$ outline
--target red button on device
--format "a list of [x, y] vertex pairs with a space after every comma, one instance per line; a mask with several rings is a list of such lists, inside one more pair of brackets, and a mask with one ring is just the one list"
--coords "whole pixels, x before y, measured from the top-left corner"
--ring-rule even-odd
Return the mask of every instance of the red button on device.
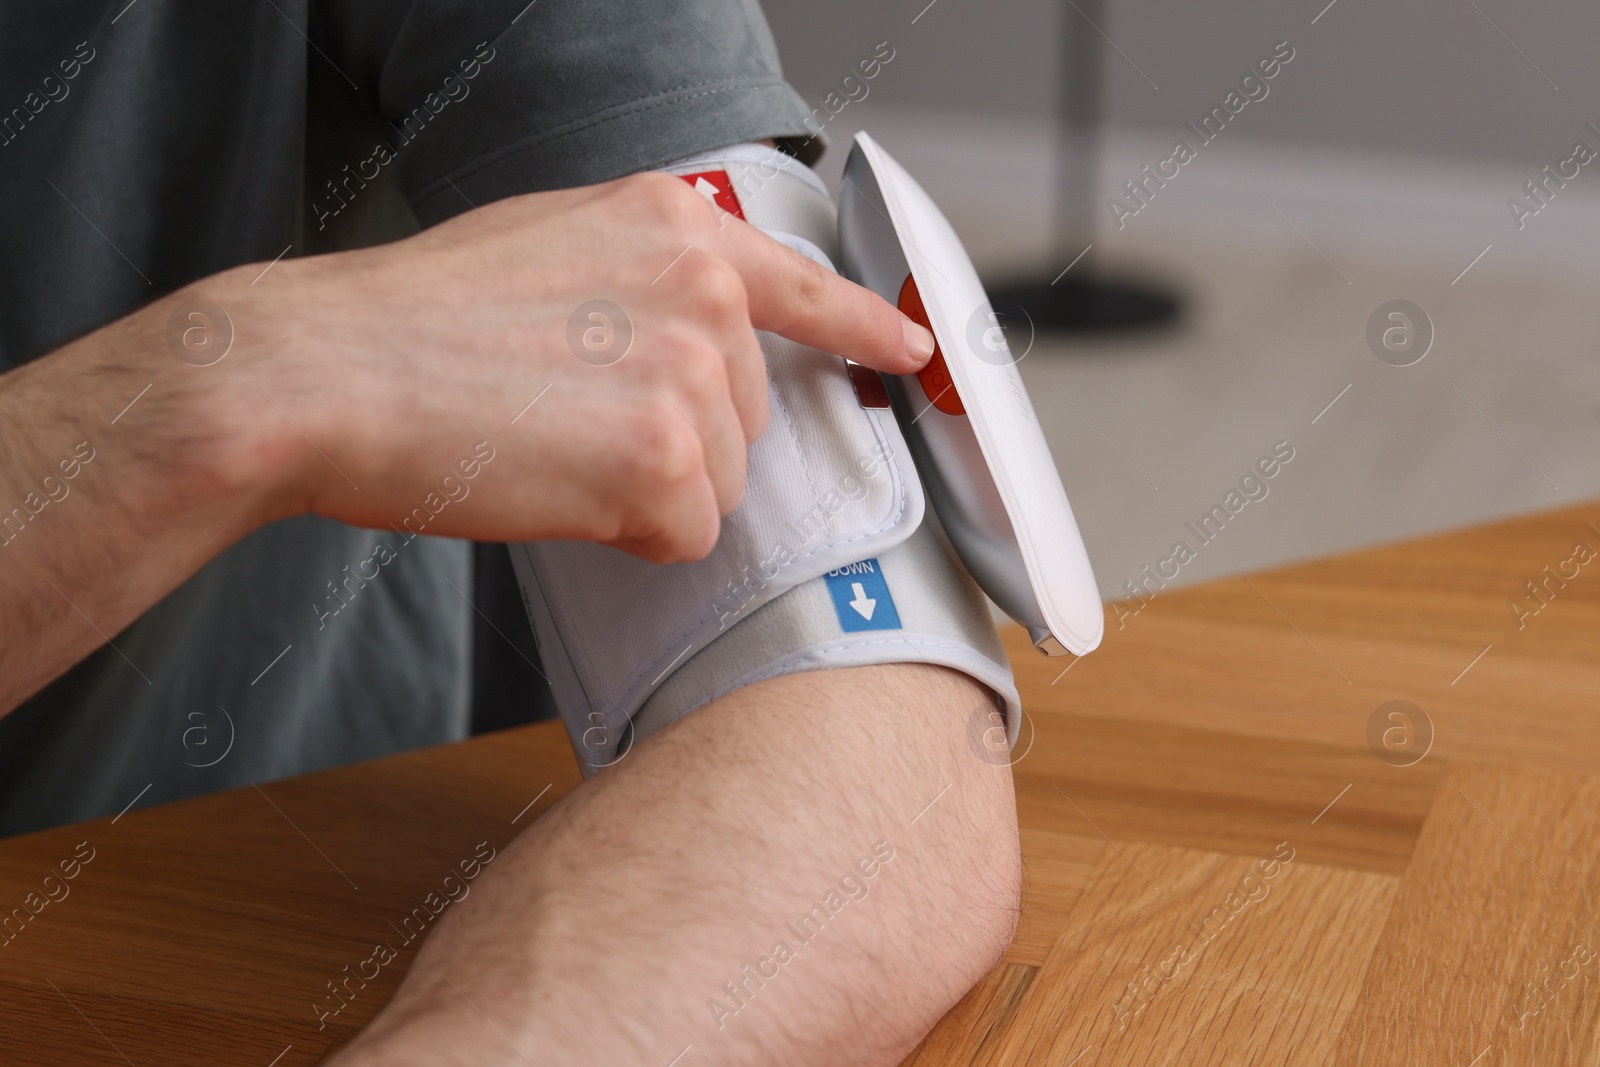
[[[949, 372], [941, 349], [936, 341], [934, 353], [929, 362], [917, 375], [924, 391], [932, 405], [942, 412], [952, 415], [966, 415], [965, 410]], [[909, 273], [899, 293], [898, 307], [901, 312], [931, 332], [931, 325], [914, 279]]]

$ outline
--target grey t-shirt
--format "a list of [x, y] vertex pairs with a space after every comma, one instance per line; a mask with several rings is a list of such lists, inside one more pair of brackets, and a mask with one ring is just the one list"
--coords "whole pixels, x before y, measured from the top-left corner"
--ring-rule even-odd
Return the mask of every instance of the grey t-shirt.
[[[782, 80], [771, 36], [754, 0], [270, 0], [65, 0], [51, 5], [0, 6], [0, 370], [10, 370], [197, 278], [236, 265], [385, 239], [504, 196], [598, 182], [731, 142], [774, 136], [812, 155], [803, 102]], [[466, 544], [355, 528], [310, 516], [274, 523], [237, 543], [61, 678], [0, 721], [0, 836], [115, 813], [137, 798], [140, 806], [458, 738], [468, 725], [471, 594]], [[108, 411], [106, 425], [89, 433], [97, 463], [115, 467], [129, 442]], [[116, 582], [115, 573], [84, 573], [74, 583]]]

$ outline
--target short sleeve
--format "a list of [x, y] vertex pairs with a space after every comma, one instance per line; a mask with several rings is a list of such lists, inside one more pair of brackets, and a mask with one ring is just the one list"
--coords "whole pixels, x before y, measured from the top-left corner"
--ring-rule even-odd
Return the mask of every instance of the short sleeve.
[[425, 226], [479, 204], [515, 194], [597, 183], [730, 143], [771, 137], [807, 158], [821, 150], [806, 123], [810, 112], [783, 78], [771, 33], [756, 0], [546, 0], [474, 3], [449, 0], [326, 0], [313, 17], [329, 56], [383, 123], [373, 165], [389, 166]]

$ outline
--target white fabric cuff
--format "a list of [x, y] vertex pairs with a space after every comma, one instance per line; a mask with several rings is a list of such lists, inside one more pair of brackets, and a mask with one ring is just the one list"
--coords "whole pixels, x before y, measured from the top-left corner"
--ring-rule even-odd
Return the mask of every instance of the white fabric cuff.
[[[1014, 712], [1018, 707], [1009, 669], [976, 589], [951, 560], [942, 564], [966, 582], [956, 614], [966, 620], [973, 602], [987, 636], [972, 630], [970, 621], [930, 622], [919, 632], [841, 634], [850, 608], [817, 610], [827, 573], [881, 558], [890, 569], [895, 552], [923, 523], [925, 503], [920, 479], [891, 408], [859, 396], [846, 360], [767, 333], [757, 333], [768, 365], [771, 414], [766, 432], [749, 448], [746, 496], [723, 524], [717, 545], [705, 560], [661, 567], [594, 542], [549, 541], [509, 545], [554, 695], [585, 774], [613, 762], [644, 734], [738, 686], [801, 669], [918, 659], [963, 669], [997, 690]], [[810, 169], [775, 149], [749, 144], [690, 157], [663, 168], [686, 179], [717, 208], [746, 220], [833, 270], [837, 239], [834, 207], [825, 187]], [[641, 708], [687, 663], [743, 619], [807, 582], [818, 586], [793, 600], [819, 619], [777, 642], [742, 640], [723, 647], [746, 650], [732, 659], [706, 660], [651, 708], [648, 718], [634, 721]], [[918, 600], [910, 556], [902, 552], [905, 596]], [[918, 617], [934, 621], [939, 612], [919, 612]]]

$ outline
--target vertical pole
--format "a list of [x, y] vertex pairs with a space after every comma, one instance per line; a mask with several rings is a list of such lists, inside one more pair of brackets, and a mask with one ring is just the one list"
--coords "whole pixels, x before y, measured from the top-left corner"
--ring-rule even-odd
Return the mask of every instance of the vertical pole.
[[1092, 238], [1096, 197], [1098, 142], [1102, 100], [1102, 41], [1097, 27], [1104, 27], [1104, 0], [1070, 0], [1062, 6], [1058, 36], [1056, 84], [1056, 163], [1054, 235], [1056, 260], [1063, 266], [1080, 253]]

